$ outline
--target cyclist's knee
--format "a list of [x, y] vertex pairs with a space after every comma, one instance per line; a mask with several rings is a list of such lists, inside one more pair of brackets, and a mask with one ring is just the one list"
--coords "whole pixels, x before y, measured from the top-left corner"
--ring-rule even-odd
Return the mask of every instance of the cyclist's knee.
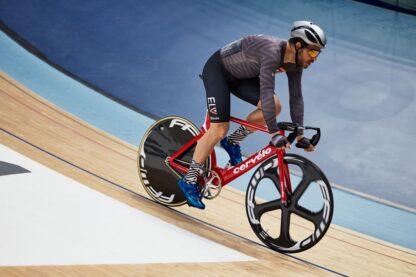
[[217, 141], [219, 141], [226, 136], [227, 133], [229, 128], [229, 122], [222, 122], [218, 123], [211, 123], [211, 125], [208, 132], [209, 132], [212, 137]]

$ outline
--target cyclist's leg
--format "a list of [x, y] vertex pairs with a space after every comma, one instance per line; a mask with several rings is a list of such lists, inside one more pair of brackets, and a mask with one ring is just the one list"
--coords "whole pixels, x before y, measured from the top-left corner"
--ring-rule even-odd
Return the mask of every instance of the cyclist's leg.
[[[246, 118], [247, 121], [261, 125], [266, 125], [263, 115], [260, 98], [260, 82], [258, 77], [250, 79], [241, 80], [239, 84], [234, 89], [233, 87], [232, 93], [244, 101], [250, 103], [257, 108], [249, 114]], [[281, 106], [278, 96], [274, 95], [276, 114], [277, 117], [281, 111]], [[254, 129], [246, 128], [251, 131], [255, 131]]]
[[187, 173], [182, 180], [179, 181], [179, 185], [184, 193], [189, 205], [203, 209], [205, 206], [196, 194], [195, 190], [198, 177], [203, 173], [203, 165], [213, 149], [216, 143], [224, 137], [228, 131], [230, 111], [230, 94], [228, 82], [221, 63], [221, 58], [218, 50], [208, 60], [204, 67], [202, 76], [206, 92], [207, 101], [207, 105], [211, 122], [210, 128], [197, 143], [193, 156], [193, 160]]
[[[243, 161], [241, 153], [240, 142], [244, 140], [252, 131], [248, 129], [243, 125], [241, 125], [233, 132], [228, 136], [221, 140], [221, 145], [226, 151], [230, 155], [229, 165], [233, 166]], [[255, 107], [258, 103], [259, 99], [259, 78], [252, 78], [254, 79], [237, 80], [233, 80], [231, 87], [231, 92], [241, 99], [254, 105]], [[253, 121], [250, 116], [249, 121]]]
[[199, 176], [201, 176], [204, 172], [204, 164], [214, 147], [225, 134], [227, 133], [229, 124], [228, 122], [222, 122], [220, 123], [211, 123], [211, 125], [207, 132], [198, 141], [194, 153], [192, 162], [189, 168], [188, 172], [183, 179], [179, 180], [179, 186], [184, 193], [185, 196], [189, 205], [200, 209], [204, 209], [206, 207], [202, 201], [200, 192], [198, 190], [197, 184]]
[[218, 50], [207, 62], [204, 67], [202, 76], [206, 93], [207, 107], [211, 123], [210, 128], [198, 142], [193, 156], [195, 161], [199, 163], [204, 163], [212, 151], [215, 145], [227, 134], [229, 126], [230, 110], [230, 95], [229, 80], [225, 72], [221, 62], [221, 57]]
[[[257, 105], [257, 108], [247, 116], [246, 120], [252, 123], [255, 123], [261, 125], [266, 125], [263, 114], [261, 105], [261, 101], [260, 99]], [[279, 99], [277, 95], [274, 95], [275, 107], [275, 111], [277, 117], [280, 114], [281, 110], [281, 104]]]

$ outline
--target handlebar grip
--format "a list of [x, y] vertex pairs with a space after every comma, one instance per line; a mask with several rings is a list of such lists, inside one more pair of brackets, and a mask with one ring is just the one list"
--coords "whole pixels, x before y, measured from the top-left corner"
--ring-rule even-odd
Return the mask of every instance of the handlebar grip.
[[316, 146], [318, 143], [320, 139], [321, 135], [321, 133], [320, 128], [309, 127], [305, 127], [305, 129], [311, 129], [316, 131], [318, 132], [314, 135], [312, 137], [310, 141], [313, 146]]
[[[314, 130], [317, 132], [315, 135], [314, 134], [310, 140], [311, 144], [314, 146], [316, 146], [320, 140], [321, 134], [320, 128], [312, 127], [306, 127], [304, 128], [305, 130], [309, 129]], [[299, 127], [296, 128], [296, 129], [287, 136], [288, 140], [290, 143], [291, 144], [293, 143], [295, 139], [298, 134], [298, 131]]]

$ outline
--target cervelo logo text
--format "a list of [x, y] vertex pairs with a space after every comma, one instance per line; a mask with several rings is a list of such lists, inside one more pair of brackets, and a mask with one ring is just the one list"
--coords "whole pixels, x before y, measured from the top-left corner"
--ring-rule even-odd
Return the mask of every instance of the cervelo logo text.
[[257, 153], [257, 155], [251, 158], [246, 160], [245, 163], [237, 167], [233, 170], [233, 173], [236, 174], [249, 168], [249, 166], [254, 164], [265, 157], [267, 155], [271, 153], [271, 149], [269, 146], [269, 148], [261, 150], [261, 151]]

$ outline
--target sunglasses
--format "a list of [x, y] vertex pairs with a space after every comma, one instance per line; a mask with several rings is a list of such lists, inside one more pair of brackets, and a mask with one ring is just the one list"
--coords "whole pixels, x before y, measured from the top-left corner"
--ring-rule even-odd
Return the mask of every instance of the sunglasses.
[[307, 53], [313, 58], [316, 58], [320, 53], [320, 51], [311, 49], [307, 49]]

